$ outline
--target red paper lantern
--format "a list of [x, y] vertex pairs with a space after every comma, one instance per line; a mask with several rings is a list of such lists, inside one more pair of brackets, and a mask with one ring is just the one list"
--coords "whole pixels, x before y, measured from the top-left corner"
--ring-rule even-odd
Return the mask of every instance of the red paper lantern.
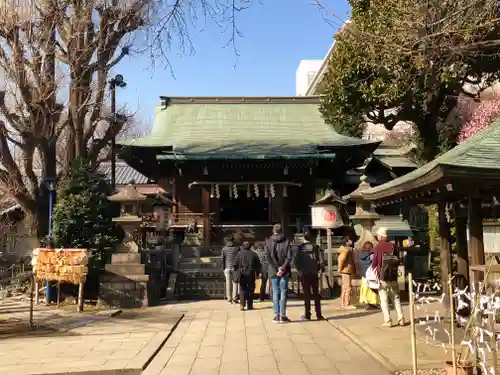
[[337, 219], [337, 215], [335, 211], [330, 211], [325, 209], [324, 212], [324, 220], [327, 222], [335, 222]]

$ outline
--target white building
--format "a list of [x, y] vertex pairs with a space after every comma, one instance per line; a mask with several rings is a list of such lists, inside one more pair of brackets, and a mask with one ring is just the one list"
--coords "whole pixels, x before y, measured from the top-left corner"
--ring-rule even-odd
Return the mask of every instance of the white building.
[[[324, 76], [328, 68], [328, 63], [335, 46], [335, 40], [334, 40], [323, 60], [301, 60], [298, 68], [296, 72], [296, 96], [312, 96], [321, 94], [321, 90], [320, 86]], [[363, 138], [383, 141], [387, 138], [390, 132], [381, 124], [374, 124], [367, 121], [365, 132]], [[411, 124], [406, 122], [399, 122], [393, 129], [393, 133], [404, 133], [410, 136], [413, 132]], [[351, 21], [347, 21], [343, 27], [349, 23]]]
[[296, 74], [296, 96], [306, 96], [311, 83], [317, 74], [325, 60], [317, 59], [315, 60], [301, 60], [297, 69]]

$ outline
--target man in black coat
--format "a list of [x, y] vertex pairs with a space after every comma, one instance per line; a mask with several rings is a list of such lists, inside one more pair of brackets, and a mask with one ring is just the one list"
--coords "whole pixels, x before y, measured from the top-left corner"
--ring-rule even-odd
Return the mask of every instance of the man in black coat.
[[260, 263], [257, 254], [251, 250], [251, 244], [248, 242], [244, 242], [241, 251], [236, 254], [235, 261], [235, 272], [239, 283], [240, 305], [241, 310], [243, 311], [246, 304], [247, 310], [253, 310], [253, 294], [255, 287], [256, 276], [260, 271]]
[[288, 281], [291, 274], [292, 251], [291, 242], [284, 236], [281, 224], [275, 224], [273, 228], [273, 234], [266, 242], [266, 249], [268, 253], [268, 273], [271, 280], [273, 303], [275, 317], [272, 322], [279, 323], [284, 323], [290, 321], [286, 315], [287, 294], [288, 288]]
[[311, 299], [313, 299], [315, 303], [315, 309], [317, 320], [324, 320], [321, 311], [321, 306], [319, 288], [319, 277], [318, 273], [324, 272], [324, 258], [323, 253], [319, 247], [311, 242], [311, 232], [307, 231], [304, 234], [305, 242], [300, 245], [295, 256], [294, 263], [302, 284], [304, 295], [305, 314], [302, 316], [302, 320], [311, 320]]

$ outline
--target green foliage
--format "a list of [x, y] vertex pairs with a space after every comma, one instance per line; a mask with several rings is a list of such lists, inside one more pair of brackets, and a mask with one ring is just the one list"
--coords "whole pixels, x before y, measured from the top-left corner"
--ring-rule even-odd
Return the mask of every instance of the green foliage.
[[482, 82], [486, 86], [500, 77], [500, 46], [498, 42], [500, 35], [499, 21], [494, 0], [457, 0], [453, 2], [409, 0], [351, 0], [352, 12], [351, 22], [336, 35], [336, 44], [332, 52], [328, 70], [322, 83], [323, 102], [321, 111], [326, 121], [345, 134], [353, 135], [362, 133], [362, 119], [384, 125], [389, 131], [400, 121], [410, 122], [414, 124], [423, 161], [430, 161], [440, 153], [456, 145], [459, 127], [448, 122], [449, 115], [470, 82]]
[[111, 194], [111, 189], [105, 178], [101, 175], [84, 159], [75, 159], [72, 164], [70, 172], [58, 191], [58, 199], [53, 212], [53, 232], [55, 247], [83, 248], [101, 250], [108, 248], [112, 248], [117, 245], [121, 238], [122, 234], [121, 228], [113, 222], [112, 218], [118, 216], [120, 209], [106, 198]]

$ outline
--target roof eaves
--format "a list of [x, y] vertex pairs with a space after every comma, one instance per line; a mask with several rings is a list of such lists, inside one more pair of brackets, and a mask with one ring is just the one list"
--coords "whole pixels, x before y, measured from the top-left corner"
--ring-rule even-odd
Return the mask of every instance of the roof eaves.
[[163, 105], [168, 107], [169, 105], [176, 104], [319, 104], [321, 103], [319, 96], [248, 96], [244, 97], [240, 96], [212, 96], [174, 97], [160, 96]]
[[433, 184], [441, 179], [446, 175], [444, 169], [439, 163], [432, 163], [432, 165], [428, 165], [428, 167], [424, 169], [420, 168], [400, 177], [386, 183], [366, 190], [362, 192], [364, 198], [371, 201], [383, 200], [401, 194], [407, 194], [411, 191]]

